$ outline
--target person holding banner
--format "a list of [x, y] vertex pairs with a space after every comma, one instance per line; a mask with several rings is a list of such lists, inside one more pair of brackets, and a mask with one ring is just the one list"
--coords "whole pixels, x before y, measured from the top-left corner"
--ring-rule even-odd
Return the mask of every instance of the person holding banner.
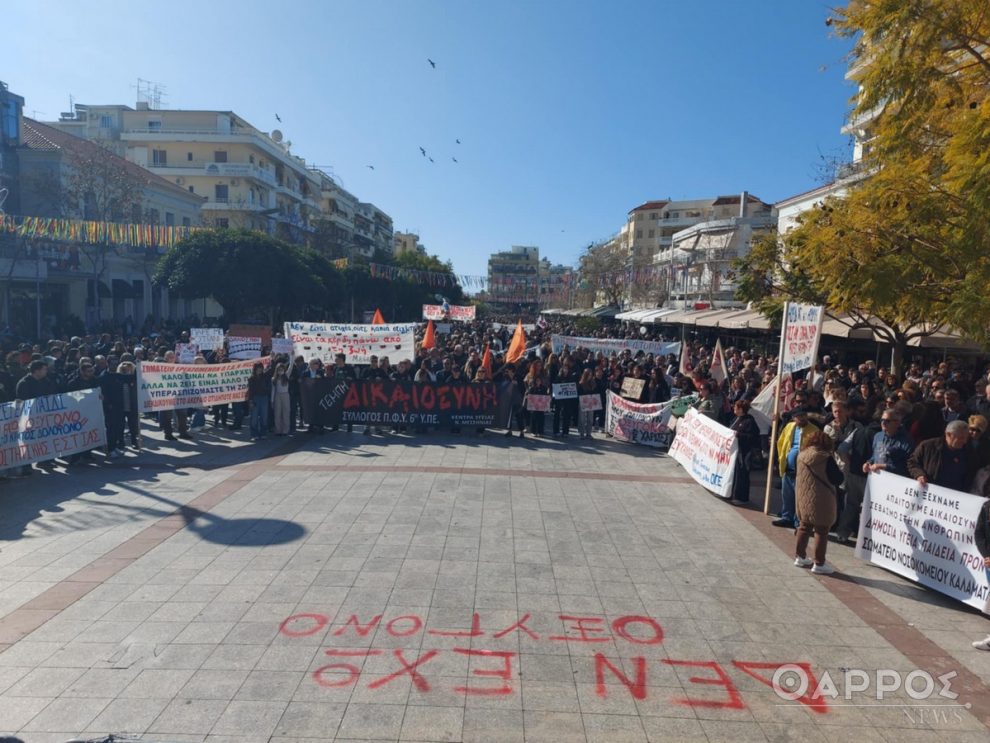
[[755, 418], [750, 412], [750, 403], [746, 400], [736, 400], [733, 408], [734, 418], [729, 427], [735, 432], [739, 450], [736, 460], [733, 481], [732, 502], [738, 504], [748, 503], [750, 496], [750, 472], [751, 458], [754, 451], [759, 451], [760, 443], [760, 430]]
[[[827, 575], [835, 572], [835, 568], [826, 562], [826, 552], [828, 544], [828, 533], [837, 516], [837, 505], [836, 488], [842, 481], [842, 474], [833, 457], [831, 440], [822, 430], [816, 429], [805, 437], [804, 445], [797, 458], [796, 487], [796, 509], [800, 524], [797, 531], [794, 566], [811, 568], [812, 573]], [[814, 559], [807, 558], [807, 549], [811, 535], [815, 536]]]
[[274, 417], [274, 432], [276, 436], [289, 436], [292, 413], [290, 387], [286, 363], [281, 363], [276, 366], [272, 381], [272, 406]]
[[[583, 439], [592, 439], [592, 434], [595, 414], [595, 410], [580, 410], [579, 413], [578, 425], [579, 437]], [[593, 395], [597, 394], [597, 386], [591, 368], [585, 368], [578, 384], [578, 388], [579, 400], [581, 395]]]
[[[531, 362], [528, 373], [524, 380], [525, 395], [544, 396], [549, 394], [549, 384], [544, 372], [542, 362], [538, 359]], [[531, 435], [537, 438], [541, 437], [544, 431], [545, 423], [545, 411], [528, 410]]]
[[[987, 500], [982, 506], [977, 517], [974, 532], [974, 542], [983, 560], [983, 565], [990, 577], [990, 500]], [[971, 643], [974, 648], [984, 651], [990, 651], [990, 634], [985, 639]]]
[[266, 372], [263, 364], [259, 362], [252, 366], [252, 374], [248, 381], [248, 403], [250, 414], [250, 421], [249, 425], [251, 440], [259, 440], [265, 438], [268, 430], [268, 417], [270, 401], [272, 394], [271, 376]]

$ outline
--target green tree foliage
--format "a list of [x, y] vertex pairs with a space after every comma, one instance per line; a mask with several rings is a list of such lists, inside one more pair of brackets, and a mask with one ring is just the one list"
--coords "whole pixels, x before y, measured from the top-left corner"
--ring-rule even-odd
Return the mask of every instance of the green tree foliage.
[[272, 322], [308, 315], [329, 305], [342, 288], [341, 275], [325, 258], [306, 248], [286, 243], [260, 232], [243, 230], [204, 230], [193, 234], [169, 250], [161, 259], [157, 267], [154, 280], [179, 296], [192, 297], [211, 297], [223, 306], [228, 320], [262, 319]]
[[824, 303], [833, 314], [845, 314], [870, 323], [878, 335], [902, 349], [912, 339], [951, 326], [984, 343], [990, 342], [990, 305], [984, 300], [990, 275], [990, 219], [990, 31], [990, 5], [984, 0], [859, 0], [836, 12], [834, 24], [839, 34], [856, 42], [850, 61], [853, 76], [862, 84], [851, 116], [867, 119], [860, 181], [850, 182], [846, 194], [830, 198], [804, 215], [798, 227], [784, 237], [768, 236], [738, 266], [742, 297], [769, 309], [785, 299]]

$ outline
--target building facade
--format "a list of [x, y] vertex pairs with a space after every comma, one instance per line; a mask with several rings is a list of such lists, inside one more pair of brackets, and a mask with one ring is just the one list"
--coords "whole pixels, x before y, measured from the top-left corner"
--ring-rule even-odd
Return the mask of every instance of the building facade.
[[10, 92], [6, 84], [0, 80], [0, 214], [7, 213], [17, 214], [19, 209], [18, 176], [18, 164], [17, 151], [21, 142], [20, 125], [24, 102], [23, 97]]
[[536, 310], [539, 306], [541, 293], [539, 248], [534, 246], [512, 246], [510, 250], [491, 254], [488, 263], [488, 285], [487, 298], [491, 304], [508, 308], [522, 307]]
[[396, 231], [394, 234], [394, 247], [393, 252], [396, 257], [400, 256], [405, 253], [418, 253], [426, 256], [426, 248], [420, 241], [419, 234]]
[[[174, 300], [164, 287], [153, 286], [152, 277], [163, 248], [136, 248], [120, 245], [35, 239], [12, 239], [4, 245], [6, 266], [18, 280], [7, 281], [5, 303], [9, 324], [50, 329], [54, 322], [73, 316], [91, 327], [106, 321], [140, 325], [149, 314], [157, 317], [218, 316], [223, 311], [209, 300]], [[181, 227], [199, 226], [203, 198], [118, 156], [97, 143], [80, 138], [22, 116], [19, 151], [21, 210], [23, 216]], [[92, 199], [91, 192], [102, 194]]]
[[304, 160], [292, 154], [280, 131], [262, 132], [232, 111], [151, 109], [146, 103], [138, 103], [136, 109], [121, 105], [78, 105], [50, 126], [86, 139], [103, 143], [119, 155], [205, 200], [202, 207], [203, 221], [207, 226], [257, 229], [294, 242], [308, 242], [321, 215], [322, 181], [306, 164]]

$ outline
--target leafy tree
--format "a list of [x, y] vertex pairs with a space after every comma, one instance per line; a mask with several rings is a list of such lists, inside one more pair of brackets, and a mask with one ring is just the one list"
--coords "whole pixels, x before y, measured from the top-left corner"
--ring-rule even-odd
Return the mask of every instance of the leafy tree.
[[990, 306], [983, 300], [990, 275], [990, 257], [984, 247], [990, 243], [990, 161], [990, 11], [985, 0], [861, 0], [837, 11], [833, 22], [840, 35], [857, 42], [849, 63], [861, 86], [852, 115], [864, 121], [863, 178], [844, 195], [831, 198], [804, 215], [797, 228], [782, 238], [771, 236], [756, 245], [749, 257], [739, 263], [740, 297], [772, 306], [787, 298], [824, 303], [833, 314], [847, 314], [893, 344], [898, 358], [910, 341], [950, 325], [985, 343], [990, 341]]
[[628, 256], [626, 250], [614, 240], [590, 244], [579, 260], [582, 291], [591, 292], [590, 303], [594, 304], [598, 296], [602, 296], [608, 305], [621, 306], [628, 284], [628, 273], [626, 266]]
[[306, 310], [319, 311], [328, 306], [341, 287], [339, 272], [323, 257], [309, 249], [285, 243], [260, 232], [241, 230], [212, 230], [196, 232], [169, 250], [159, 261], [154, 280], [179, 296], [212, 297], [222, 305], [229, 320], [243, 320], [262, 312], [259, 318], [274, 324], [278, 319], [297, 318]]

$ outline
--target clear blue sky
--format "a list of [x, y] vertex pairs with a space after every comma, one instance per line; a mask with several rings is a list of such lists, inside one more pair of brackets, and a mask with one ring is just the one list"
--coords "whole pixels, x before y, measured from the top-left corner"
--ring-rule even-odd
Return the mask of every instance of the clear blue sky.
[[[330, 166], [349, 191], [391, 213], [396, 229], [417, 231], [430, 252], [451, 260], [459, 273], [482, 274], [489, 254], [515, 244], [536, 245], [554, 262], [573, 263], [587, 243], [617, 232], [630, 208], [653, 198], [698, 198], [747, 190], [770, 202], [815, 187], [818, 156], [846, 149], [839, 131], [852, 89], [843, 79], [845, 44], [829, 37], [827, 4], [813, 0], [577, 1], [377, 0], [175, 0], [160, 2], [7, 0], [0, 76], [41, 119], [55, 119], [73, 95], [78, 103], [134, 103], [137, 77], [165, 84], [168, 108], [231, 109], [262, 130], [281, 129], [297, 154], [314, 164]], [[419, 154], [420, 145], [434, 157], [433, 165]]]

